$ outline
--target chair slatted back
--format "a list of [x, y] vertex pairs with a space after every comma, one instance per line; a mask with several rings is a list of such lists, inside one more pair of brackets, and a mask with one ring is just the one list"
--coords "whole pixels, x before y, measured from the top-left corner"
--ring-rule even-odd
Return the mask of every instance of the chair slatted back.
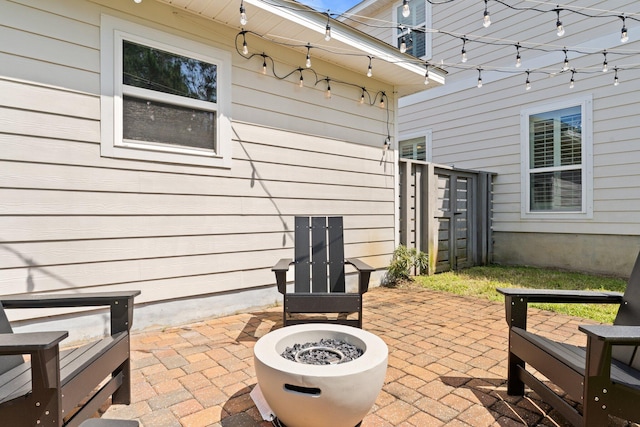
[[312, 293], [345, 292], [343, 222], [342, 217], [295, 217], [295, 235], [294, 239], [295, 249], [295, 293]]
[[[614, 322], [615, 325], [636, 326], [640, 326], [640, 253], [639, 253], [634, 266], [624, 294], [623, 301], [619, 309]], [[639, 370], [640, 370], [640, 348], [637, 346], [615, 346], [613, 352], [613, 357], [618, 360]]]
[[[21, 365], [24, 361], [23, 357], [19, 355], [4, 355], [0, 357], [0, 374], [4, 373], [17, 366]], [[0, 333], [13, 333], [13, 331], [7, 317], [1, 302], [0, 303]]]

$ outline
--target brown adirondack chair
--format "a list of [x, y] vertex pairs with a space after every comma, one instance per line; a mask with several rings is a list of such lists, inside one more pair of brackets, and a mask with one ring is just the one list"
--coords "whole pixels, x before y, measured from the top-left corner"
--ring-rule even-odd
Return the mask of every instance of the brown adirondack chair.
[[[129, 404], [131, 400], [130, 349], [129, 331], [132, 325], [134, 297], [141, 291], [130, 291], [68, 295], [32, 295], [0, 296], [0, 425], [15, 427], [76, 427], [91, 416], [111, 398], [111, 403]], [[47, 332], [13, 333], [4, 309], [23, 308], [77, 307], [110, 306], [111, 334], [104, 338], [77, 348], [60, 351], [60, 342], [68, 336], [68, 332]], [[23, 355], [30, 355], [27, 361]]]
[[[271, 269], [275, 272], [278, 291], [284, 295], [283, 322], [284, 326], [300, 323], [317, 322], [333, 322], [362, 328], [362, 295], [368, 291], [370, 275], [375, 269], [356, 258], [344, 259], [343, 217], [295, 217], [294, 250], [295, 259], [282, 259]], [[354, 266], [358, 272], [358, 293], [346, 292], [345, 283], [345, 263]], [[291, 264], [295, 265], [294, 284], [294, 292], [287, 292], [286, 274]], [[336, 319], [311, 319], [292, 316], [301, 313], [310, 314], [338, 314]], [[348, 313], [357, 313], [357, 319], [346, 319]]]
[[[508, 395], [523, 395], [525, 384], [559, 412], [574, 426], [602, 427], [608, 425], [608, 416], [613, 415], [628, 421], [640, 422], [640, 253], [633, 268], [624, 296], [616, 292], [544, 290], [498, 288], [499, 292], [505, 295], [506, 318], [509, 328], [508, 379]], [[582, 325], [578, 329], [586, 334], [587, 342], [586, 348], [555, 341], [526, 330], [528, 304], [537, 302], [558, 303], [602, 303], [621, 304], [613, 325]], [[540, 379], [526, 369], [526, 364], [530, 365], [565, 392], [573, 399], [582, 403], [582, 414]]]

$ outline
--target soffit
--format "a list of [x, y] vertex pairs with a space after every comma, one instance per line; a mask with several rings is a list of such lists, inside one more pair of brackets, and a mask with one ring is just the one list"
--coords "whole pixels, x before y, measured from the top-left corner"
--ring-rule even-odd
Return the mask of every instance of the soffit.
[[[328, 15], [312, 10], [301, 4], [285, 0], [243, 0], [249, 22], [245, 29], [266, 36], [274, 40], [301, 40], [317, 48], [312, 50], [313, 57], [359, 73], [366, 73], [369, 61], [365, 55], [373, 56], [374, 79], [393, 86], [401, 97], [444, 84], [445, 71], [434, 67], [429, 68], [430, 85], [424, 85], [425, 67], [412, 56], [400, 53], [398, 49], [339, 21], [331, 19], [332, 37], [328, 42], [323, 39]], [[239, 19], [240, 0], [232, 1], [210, 0], [156, 0], [202, 17], [241, 30]], [[306, 47], [293, 48], [306, 54]]]

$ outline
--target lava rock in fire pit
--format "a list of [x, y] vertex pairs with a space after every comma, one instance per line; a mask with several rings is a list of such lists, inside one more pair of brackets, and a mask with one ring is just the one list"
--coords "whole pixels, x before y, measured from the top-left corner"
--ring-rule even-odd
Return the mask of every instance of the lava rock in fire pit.
[[363, 351], [357, 347], [344, 341], [332, 339], [322, 339], [318, 342], [301, 344], [294, 344], [293, 347], [287, 347], [281, 354], [282, 358], [301, 363], [319, 365], [337, 364], [349, 362], [363, 355]]

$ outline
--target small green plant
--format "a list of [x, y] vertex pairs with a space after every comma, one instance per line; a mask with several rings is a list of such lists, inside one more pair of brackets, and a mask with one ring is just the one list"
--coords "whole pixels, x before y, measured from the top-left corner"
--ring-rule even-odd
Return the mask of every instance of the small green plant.
[[428, 268], [428, 255], [425, 253], [414, 248], [408, 248], [404, 245], [400, 245], [396, 249], [393, 254], [392, 260], [388, 268], [388, 278], [391, 282], [395, 282], [399, 280], [409, 280], [414, 272], [420, 275], [424, 274]]

